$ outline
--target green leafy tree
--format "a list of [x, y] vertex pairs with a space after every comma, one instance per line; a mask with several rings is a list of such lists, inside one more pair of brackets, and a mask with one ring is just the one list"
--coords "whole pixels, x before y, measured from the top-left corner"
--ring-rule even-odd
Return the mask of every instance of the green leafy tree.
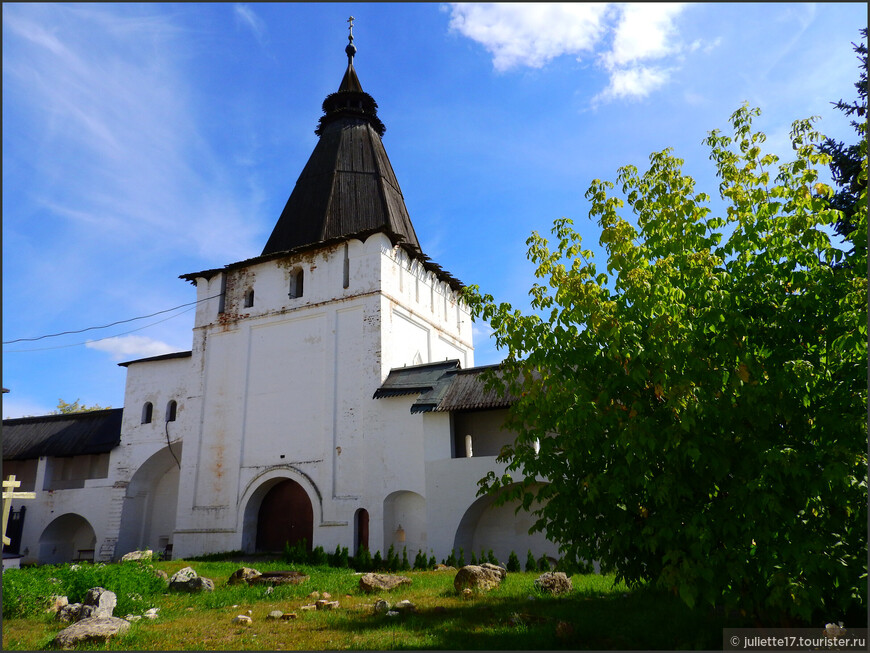
[[520, 562], [517, 555], [515, 551], [511, 551], [507, 562], [506, 569], [509, 572], [520, 572], [522, 569]]
[[852, 44], [860, 62], [859, 80], [855, 84], [858, 94], [857, 100], [850, 102], [840, 100], [832, 104], [847, 116], [853, 116], [858, 119], [850, 121], [859, 136], [859, 142], [850, 145], [828, 138], [823, 141], [819, 149], [831, 157], [829, 166], [835, 183], [837, 187], [831, 201], [832, 207], [841, 211], [842, 215], [836, 222], [836, 231], [842, 235], [854, 230], [856, 226], [854, 217], [862, 191], [866, 186], [866, 178], [862, 179], [860, 174], [863, 160], [867, 151], [863, 155], [861, 140], [866, 140], [867, 102], [867, 27], [859, 31], [864, 42]]
[[[688, 605], [703, 602], [745, 610], [767, 624], [864, 612], [867, 586], [867, 225], [865, 189], [854, 216], [855, 228], [838, 248], [829, 236], [841, 214], [828, 205], [832, 190], [819, 183], [817, 168], [829, 163], [810, 120], [795, 121], [790, 135], [795, 159], [781, 164], [777, 156], [761, 152], [765, 137], [751, 128], [758, 111], [744, 106], [732, 115], [733, 137], [714, 131], [706, 138], [719, 179], [723, 212], [718, 216], [669, 150], [650, 155], [650, 167], [643, 175], [630, 165], [617, 174], [622, 198], [612, 195], [612, 182], [594, 180], [586, 195], [608, 259], [602, 272], [567, 218], [555, 222], [553, 248], [537, 232], [526, 242], [539, 280], [530, 291], [535, 314], [525, 315], [471, 287], [465, 295], [475, 317], [488, 320], [507, 359], [488, 382], [516, 398], [508, 419], [517, 439], [501, 453], [508, 472], [481, 479], [481, 492], [494, 492], [500, 502], [518, 500], [536, 515], [534, 530], [543, 531], [571, 559], [599, 560], [631, 586], [648, 581], [679, 594]], [[866, 188], [866, 139], [861, 139], [862, 183]], [[622, 217], [626, 204], [634, 217]]]
[[77, 399], [71, 403], [67, 402], [59, 398], [56, 410], [50, 412], [54, 415], [63, 414], [70, 414], [110, 409], [110, 406], [102, 407], [98, 405], [88, 406], [81, 404], [79, 399]]

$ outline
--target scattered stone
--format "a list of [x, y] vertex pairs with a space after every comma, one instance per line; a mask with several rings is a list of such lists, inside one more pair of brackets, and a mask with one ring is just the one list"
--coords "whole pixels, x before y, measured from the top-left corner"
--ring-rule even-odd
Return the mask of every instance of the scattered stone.
[[413, 583], [409, 577], [387, 574], [367, 573], [360, 578], [359, 586], [362, 591], [369, 593], [380, 591], [390, 591], [402, 585]]
[[395, 604], [394, 610], [401, 612], [416, 612], [416, 607], [413, 603], [408, 600], [402, 600]]
[[252, 610], [250, 609], [249, 608], [246, 612], [246, 613], [248, 616], [252, 616]]
[[308, 596], [308, 598], [317, 600], [321, 598], [320, 592], [315, 590], [311, 592]]
[[462, 598], [469, 599], [474, 597], [474, 592], [471, 588], [466, 588], [462, 590], [460, 594], [461, 594]]
[[123, 618], [127, 621], [132, 623], [141, 620], [143, 617], [140, 615], [128, 614]]
[[232, 623], [244, 626], [248, 626], [252, 625], [252, 620], [250, 616], [244, 615], [238, 615], [232, 620], [231, 624]]
[[323, 599], [327, 599], [328, 600], [332, 598], [332, 595], [328, 592], [323, 592], [321, 596], [322, 596]]
[[58, 632], [54, 639], [54, 643], [62, 648], [71, 648], [83, 642], [103, 642], [114, 635], [125, 632], [130, 628], [130, 622], [116, 617], [91, 617], [78, 622]]
[[271, 585], [266, 588], [265, 593], [266, 595], [270, 595], [274, 590], [274, 586], [271, 586]]
[[144, 617], [150, 619], [156, 619], [158, 615], [159, 608], [154, 607], [156, 608], [151, 608], [145, 611], [143, 614]]
[[294, 612], [292, 613], [286, 613], [282, 614], [281, 619], [285, 621], [293, 620], [297, 619], [298, 615]]
[[56, 615], [56, 620], [63, 622], [73, 622], [77, 621], [82, 607], [82, 603], [75, 603], [69, 604], [69, 603], [59, 609]]
[[99, 617], [109, 617], [113, 616], [113, 611], [117, 604], [117, 598], [114, 592], [109, 591], [101, 587], [96, 587], [88, 590], [83, 602], [85, 606], [94, 608], [92, 616]]
[[138, 550], [127, 553], [121, 557], [121, 562], [134, 561], [151, 560], [153, 557], [153, 550]]
[[304, 605], [300, 607], [301, 612], [302, 611], [311, 611], [316, 610], [316, 605], [312, 604], [308, 604], [310, 605]]
[[455, 567], [446, 565], [442, 563], [439, 563], [435, 565], [434, 571], [455, 571], [456, 569]]
[[843, 627], [843, 622], [837, 623], [827, 623], [825, 626], [825, 634], [826, 638], [832, 639], [841, 637], [845, 635], [845, 630]]
[[170, 591], [182, 591], [192, 593], [207, 591], [209, 592], [214, 591], [214, 582], [210, 579], [198, 576], [196, 572], [190, 567], [185, 567], [177, 572], [170, 578], [169, 587]]
[[481, 565], [468, 565], [463, 567], [458, 571], [454, 581], [454, 587], [457, 592], [462, 592], [463, 589], [470, 589], [478, 591], [487, 591], [499, 586], [507, 573], [504, 568], [489, 563], [485, 563]]
[[400, 613], [396, 611], [392, 610], [391, 610], [387, 612], [386, 611], [386, 616], [389, 617], [395, 617], [399, 616]]
[[277, 620], [282, 618], [284, 614], [282, 611], [278, 610], [272, 610], [267, 616], [267, 620]]
[[295, 570], [293, 571], [281, 571], [265, 572], [250, 582], [253, 584], [268, 584], [272, 585], [291, 584], [300, 584], [310, 579], [309, 576]]
[[235, 604], [230, 607], [232, 608], [237, 608], [240, 606], [237, 604]]
[[536, 579], [534, 584], [539, 591], [548, 593], [554, 595], [559, 595], [573, 591], [573, 586], [571, 581], [564, 572], [545, 572]]
[[154, 568], [153, 570], [155, 575], [168, 582], [169, 582], [169, 577], [167, 573], [161, 569]]
[[380, 599], [374, 603], [373, 609], [375, 613], [384, 613], [388, 612], [391, 608], [390, 602]]
[[65, 606], [69, 604], [68, 597], [64, 596], [57, 595], [53, 595], [50, 600], [52, 601], [52, 605], [47, 609], [47, 612], [52, 614], [56, 613]]
[[188, 566], [181, 569], [170, 577], [170, 584], [177, 583], [185, 583], [194, 578], [199, 576], [193, 568]]
[[316, 610], [331, 610], [336, 609], [340, 607], [339, 601], [329, 601], [325, 599], [321, 599], [315, 602]]
[[248, 584], [252, 584], [256, 579], [262, 575], [258, 570], [252, 568], [242, 567], [233, 573], [229, 578], [227, 582], [228, 585]]

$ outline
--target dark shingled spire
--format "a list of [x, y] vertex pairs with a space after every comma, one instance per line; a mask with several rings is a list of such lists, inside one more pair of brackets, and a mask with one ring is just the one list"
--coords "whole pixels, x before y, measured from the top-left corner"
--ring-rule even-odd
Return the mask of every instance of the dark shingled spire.
[[262, 253], [266, 255], [337, 238], [348, 238], [382, 231], [420, 253], [420, 246], [408, 214], [400, 188], [381, 140], [386, 128], [377, 116], [377, 104], [371, 96], [363, 91], [353, 65], [356, 48], [353, 44], [351, 17], [351, 31], [347, 48], [348, 65], [338, 91], [327, 96], [322, 107], [324, 112], [315, 131], [320, 139], [300, 176]]

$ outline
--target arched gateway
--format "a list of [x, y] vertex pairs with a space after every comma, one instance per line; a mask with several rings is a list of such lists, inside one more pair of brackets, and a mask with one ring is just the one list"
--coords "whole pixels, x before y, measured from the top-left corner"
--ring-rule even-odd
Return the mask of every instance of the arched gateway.
[[257, 551], [283, 551], [286, 542], [292, 546], [304, 538], [310, 549], [313, 538], [313, 510], [311, 502], [307, 494], [300, 484], [290, 479], [279, 480], [264, 496], [258, 511], [255, 547]]

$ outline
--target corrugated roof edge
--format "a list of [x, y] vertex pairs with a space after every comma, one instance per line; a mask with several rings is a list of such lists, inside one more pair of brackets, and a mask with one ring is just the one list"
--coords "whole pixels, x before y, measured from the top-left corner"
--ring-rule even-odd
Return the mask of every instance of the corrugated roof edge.
[[[460, 363], [459, 359], [449, 359], [444, 361], [392, 368], [383, 383], [374, 393], [373, 399], [408, 395], [428, 392], [443, 378], [444, 374], [459, 369]], [[422, 384], [419, 376], [404, 385], [398, 381], [398, 377], [426, 371], [430, 371], [434, 373], [441, 373], [436, 377], [432, 377]]]
[[91, 418], [104, 417], [114, 412], [122, 412], [124, 408], [107, 408], [109, 409], [91, 410], [74, 413], [51, 414], [38, 416], [29, 416], [17, 418], [3, 418], [2, 424], [18, 424], [42, 421], [58, 421], [74, 419], [86, 419]]
[[394, 246], [399, 245], [413, 258], [420, 261], [425, 269], [434, 273], [438, 279], [446, 283], [454, 290], [461, 290], [466, 285], [435, 263], [426, 255], [415, 247], [409, 246], [403, 243], [404, 237], [391, 231], [378, 229], [356, 233], [301, 246], [284, 251], [262, 255], [241, 261], [228, 264], [223, 267], [179, 275], [180, 279], [186, 280], [193, 284], [198, 277], [209, 279], [219, 273], [304, 252], [318, 249], [343, 242], [354, 238], [364, 240], [375, 233], [384, 233], [389, 238]]
[[182, 352], [177, 352], [155, 356], [144, 358], [118, 363], [118, 366], [126, 367], [135, 363], [150, 362], [164, 360], [188, 357], [192, 356], [192, 351], [184, 351]]

